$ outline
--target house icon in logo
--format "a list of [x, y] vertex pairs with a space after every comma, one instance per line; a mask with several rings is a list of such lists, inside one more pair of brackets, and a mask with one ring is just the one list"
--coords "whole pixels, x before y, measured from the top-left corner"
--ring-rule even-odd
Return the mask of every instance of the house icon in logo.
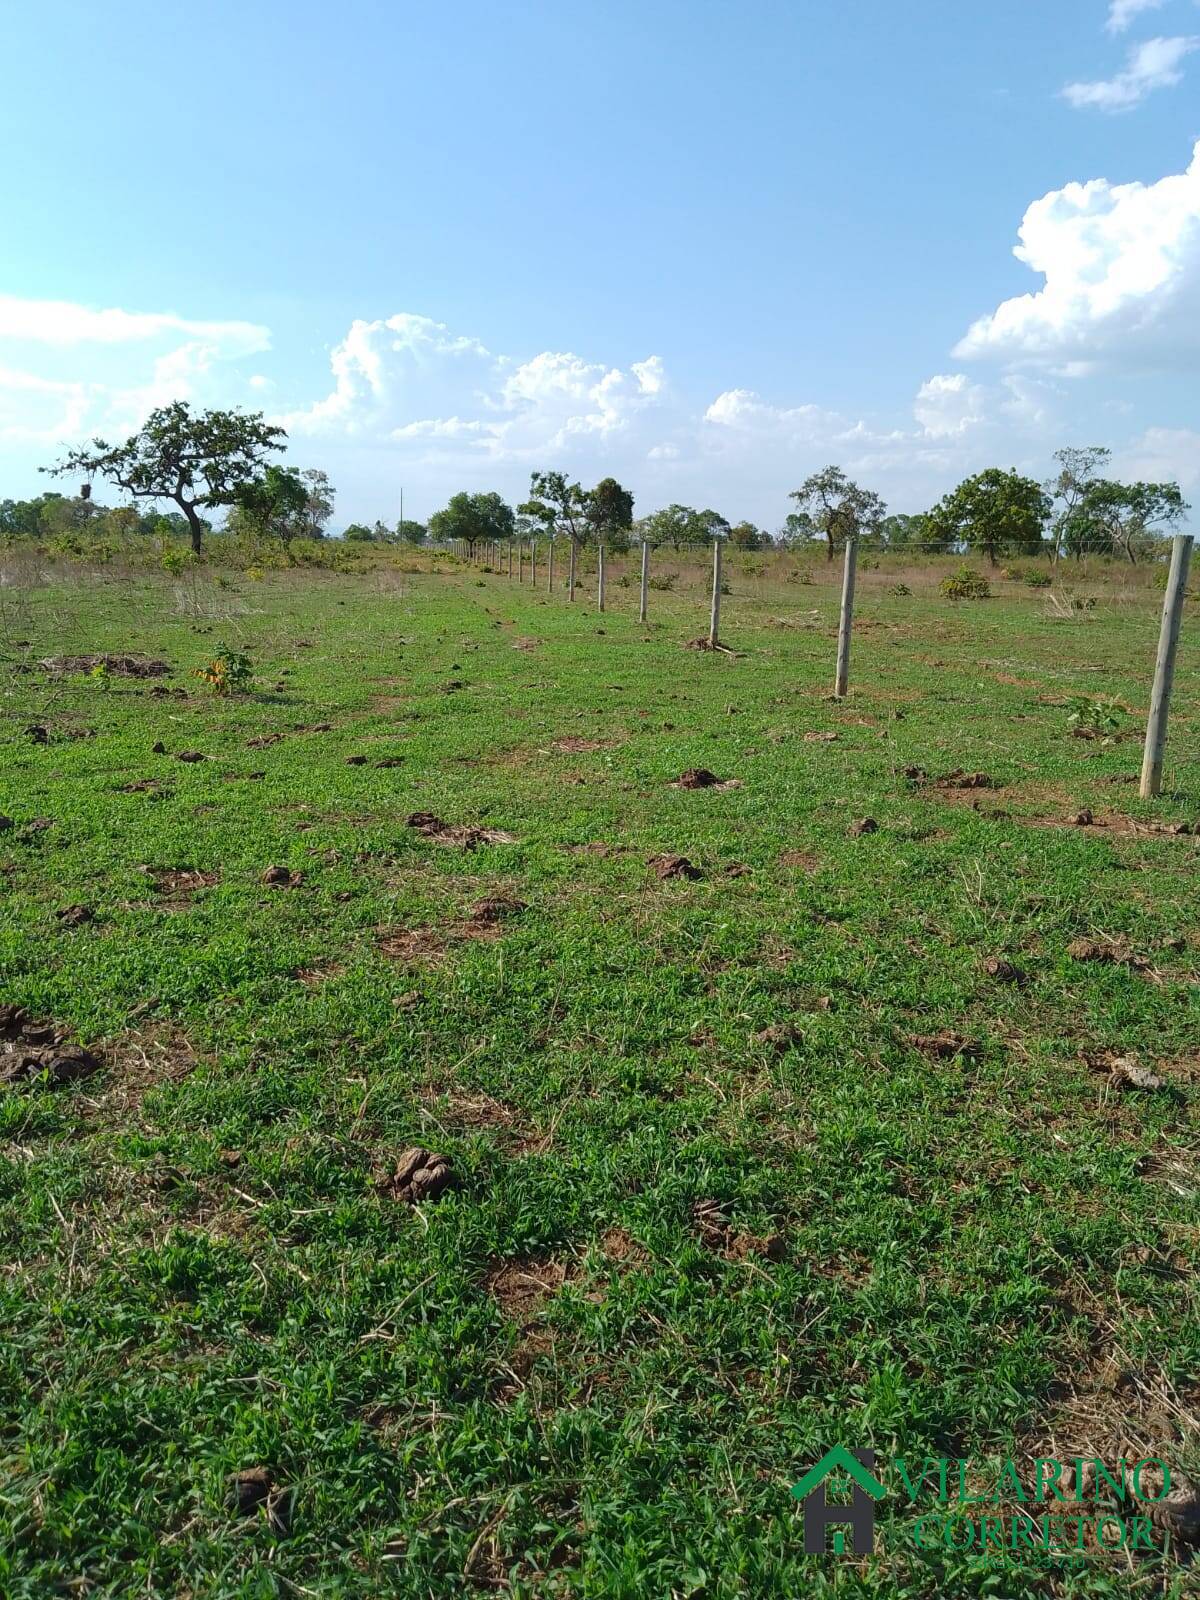
[[[839, 1445], [827, 1452], [790, 1491], [804, 1506], [804, 1550], [806, 1554], [821, 1554], [826, 1552], [826, 1529], [834, 1527], [833, 1554], [845, 1554], [846, 1542], [843, 1526], [850, 1528], [850, 1548], [857, 1555], [871, 1554], [874, 1548], [874, 1502], [885, 1494], [885, 1487], [870, 1470], [875, 1465], [876, 1453], [870, 1449], [850, 1451]], [[829, 1502], [823, 1484], [832, 1474], [843, 1474], [851, 1480], [851, 1495], [848, 1503]]]

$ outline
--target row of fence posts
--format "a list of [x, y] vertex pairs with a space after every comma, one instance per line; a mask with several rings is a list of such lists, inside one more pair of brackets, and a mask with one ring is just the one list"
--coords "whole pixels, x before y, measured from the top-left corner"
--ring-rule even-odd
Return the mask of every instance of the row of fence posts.
[[[1192, 535], [1174, 535], [1165, 595], [1141, 771], [1140, 797], [1153, 798], [1161, 792], [1169, 706], [1193, 543]], [[837, 644], [834, 697], [841, 700], [848, 694], [858, 542], [852, 538], [845, 543]], [[708, 644], [711, 649], [721, 648], [719, 637], [722, 587], [723, 539], [713, 539], [712, 588]], [[504, 548], [499, 540], [479, 546], [459, 539], [450, 543], [452, 552], [471, 563], [482, 558], [493, 570], [504, 571]], [[648, 541], [641, 541], [639, 621], [647, 622], [650, 550]], [[604, 614], [606, 595], [606, 548], [598, 544], [597, 610]], [[568, 600], [573, 603], [576, 596], [577, 541], [569, 541]], [[554, 539], [549, 540], [546, 581], [548, 593], [554, 590]], [[531, 586], [537, 585], [537, 540], [528, 541]], [[517, 582], [524, 583], [525, 541], [517, 540]], [[507, 543], [507, 576], [513, 578], [513, 540]]]

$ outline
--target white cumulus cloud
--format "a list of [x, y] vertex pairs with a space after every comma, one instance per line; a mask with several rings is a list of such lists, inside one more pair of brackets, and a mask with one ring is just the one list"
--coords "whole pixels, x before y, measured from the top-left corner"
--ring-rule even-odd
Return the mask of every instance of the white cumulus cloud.
[[1034, 201], [1025, 212], [1014, 255], [1045, 280], [1040, 290], [1004, 301], [995, 311], [977, 320], [954, 350], [959, 358], [987, 356], [1052, 363], [1092, 362], [1124, 351], [1144, 366], [1177, 364], [1196, 348], [1200, 332], [1200, 142], [1186, 171], [1151, 182], [1114, 185], [1103, 179], [1071, 183]]
[[984, 413], [984, 392], [981, 386], [970, 381], [964, 373], [936, 374], [921, 385], [914, 403], [914, 416], [926, 434], [934, 438], [960, 436], [982, 420]]
[[1116, 33], [1121, 32], [1128, 28], [1138, 15], [1146, 11], [1160, 8], [1165, 0], [1111, 0], [1106, 26], [1109, 32]]
[[1127, 111], [1139, 104], [1150, 92], [1179, 84], [1183, 75], [1179, 63], [1200, 45], [1200, 38], [1192, 36], [1154, 37], [1130, 49], [1125, 69], [1110, 79], [1066, 84], [1062, 91], [1063, 97], [1076, 109], [1094, 108], [1109, 112]]
[[183, 318], [173, 313], [137, 313], [116, 308], [96, 309], [72, 302], [31, 299], [0, 294], [0, 338], [61, 346], [95, 343], [112, 345], [156, 339], [166, 335], [182, 334], [215, 346], [228, 355], [256, 353], [270, 348], [269, 329], [245, 321], [200, 321]]

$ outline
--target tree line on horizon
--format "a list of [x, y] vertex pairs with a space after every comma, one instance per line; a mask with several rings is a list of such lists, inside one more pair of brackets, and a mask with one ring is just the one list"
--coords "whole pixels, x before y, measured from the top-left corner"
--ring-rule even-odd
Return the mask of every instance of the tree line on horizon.
[[[459, 491], [426, 522], [351, 524], [339, 536], [351, 542], [464, 543], [472, 551], [491, 543], [545, 536], [622, 551], [638, 540], [679, 550], [721, 538], [738, 550], [797, 549], [821, 542], [830, 561], [850, 538], [873, 549], [983, 554], [993, 566], [1003, 556], [1045, 553], [1053, 559], [1099, 553], [1135, 561], [1181, 522], [1189, 508], [1176, 482], [1121, 482], [1108, 475], [1112, 453], [1102, 446], [1067, 447], [1055, 452], [1056, 473], [1046, 482], [991, 466], [964, 479], [925, 513], [890, 513], [883, 499], [832, 464], [810, 475], [789, 497], [795, 504], [775, 534], [744, 520], [734, 523], [715, 510], [672, 504], [635, 520], [633, 493], [610, 476], [588, 490], [559, 470], [534, 470], [528, 499], [513, 508], [498, 493]], [[47, 493], [29, 500], [0, 500], [0, 538], [188, 537], [197, 556], [213, 532], [281, 541], [328, 538], [336, 491], [319, 469], [298, 470], [267, 461], [269, 453], [283, 451], [287, 433], [258, 414], [212, 410], [194, 413], [185, 401], [154, 410], [139, 430], [118, 446], [97, 438], [43, 471], [84, 478], [77, 496]], [[91, 497], [94, 478], [125, 492], [129, 503], [106, 509]], [[213, 513], [225, 513], [222, 529], [214, 529]], [[176, 508], [166, 514], [157, 509], [165, 500]]]

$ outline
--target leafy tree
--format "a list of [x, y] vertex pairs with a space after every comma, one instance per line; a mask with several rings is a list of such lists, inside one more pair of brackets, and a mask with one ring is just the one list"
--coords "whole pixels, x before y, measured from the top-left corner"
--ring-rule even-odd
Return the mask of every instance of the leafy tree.
[[305, 534], [310, 526], [309, 495], [308, 488], [300, 473], [271, 464], [260, 477], [237, 485], [233, 492], [238, 527], [261, 537], [274, 537], [288, 544], [295, 537]]
[[453, 496], [445, 508], [437, 512], [429, 519], [428, 532], [431, 539], [438, 543], [459, 539], [466, 540], [473, 554], [477, 544], [490, 540], [506, 540], [512, 537], [514, 530], [514, 515], [511, 507], [496, 492], [480, 493], [459, 492]]
[[78, 473], [105, 478], [136, 498], [173, 500], [186, 520], [195, 554], [201, 553], [204, 524], [199, 509], [232, 506], [238, 486], [253, 478], [270, 452], [283, 449], [284, 429], [264, 423], [262, 415], [212, 409], [195, 415], [187, 402], [178, 401], [153, 411], [140, 429], [119, 446], [94, 438], [91, 448], [75, 449], [48, 471], [57, 474]]
[[301, 530], [302, 536], [317, 539], [325, 537], [325, 527], [334, 513], [335, 492], [326, 473], [318, 469], [306, 469], [299, 475], [305, 486], [306, 497]]
[[749, 552], [761, 551], [764, 547], [764, 540], [767, 536], [752, 523], [748, 521], [742, 521], [730, 528], [729, 535], [730, 544], [736, 549]]
[[778, 542], [782, 548], [791, 549], [802, 547], [811, 540], [820, 537], [820, 532], [809, 513], [805, 512], [791, 512], [786, 516], [778, 535]]
[[362, 523], [353, 523], [346, 528], [342, 536], [345, 540], [353, 542], [373, 542], [375, 538], [373, 531]]
[[396, 536], [400, 541], [416, 545], [422, 545], [426, 540], [428, 531], [425, 525], [412, 519], [403, 519], [397, 522], [396, 531]]
[[1176, 483], [1138, 483], [1126, 485], [1103, 479], [1093, 479], [1087, 483], [1066, 531], [1067, 547], [1079, 552], [1088, 549], [1106, 549], [1124, 554], [1131, 564], [1135, 564], [1138, 549], [1146, 547], [1158, 531], [1166, 532], [1177, 524], [1189, 509]]
[[876, 534], [886, 515], [886, 506], [879, 495], [856, 485], [837, 465], [831, 465], [812, 475], [788, 497], [796, 501], [801, 511], [809, 514], [819, 533], [825, 536], [828, 560], [832, 561], [836, 550], [851, 538], [859, 538]]
[[530, 499], [518, 506], [519, 513], [533, 526], [542, 528], [550, 538], [560, 533], [575, 542], [583, 541], [589, 529], [589, 495], [578, 482], [570, 483], [563, 473], [555, 471], [534, 471], [531, 475]]
[[882, 543], [889, 551], [934, 546], [944, 551], [952, 549], [953, 541], [944, 530], [935, 538], [931, 529], [928, 516], [922, 513], [912, 514], [895, 513], [884, 518], [879, 530]]
[[1051, 525], [1051, 559], [1056, 562], [1064, 551], [1070, 549], [1078, 557], [1082, 555], [1084, 546], [1078, 542], [1085, 534], [1085, 520], [1078, 516], [1088, 487], [1107, 465], [1111, 454], [1107, 447], [1066, 447], [1056, 452], [1054, 458], [1059, 465], [1058, 474], [1046, 483], [1045, 488], [1057, 510]]
[[725, 518], [711, 509], [702, 510], [674, 503], [640, 520], [634, 529], [637, 535], [655, 545], [666, 545], [677, 549], [706, 542], [715, 537], [726, 537], [729, 533], [729, 524]]
[[584, 514], [588, 530], [598, 542], [604, 541], [615, 549], [627, 549], [630, 530], [633, 525], [633, 494], [624, 488], [612, 477], [606, 477], [584, 495]]
[[1050, 500], [1038, 483], [1015, 472], [990, 468], [963, 481], [930, 511], [928, 521], [932, 537], [983, 551], [993, 566], [999, 555], [1015, 551], [1031, 552], [1043, 548], [1043, 532], [1050, 513]]

